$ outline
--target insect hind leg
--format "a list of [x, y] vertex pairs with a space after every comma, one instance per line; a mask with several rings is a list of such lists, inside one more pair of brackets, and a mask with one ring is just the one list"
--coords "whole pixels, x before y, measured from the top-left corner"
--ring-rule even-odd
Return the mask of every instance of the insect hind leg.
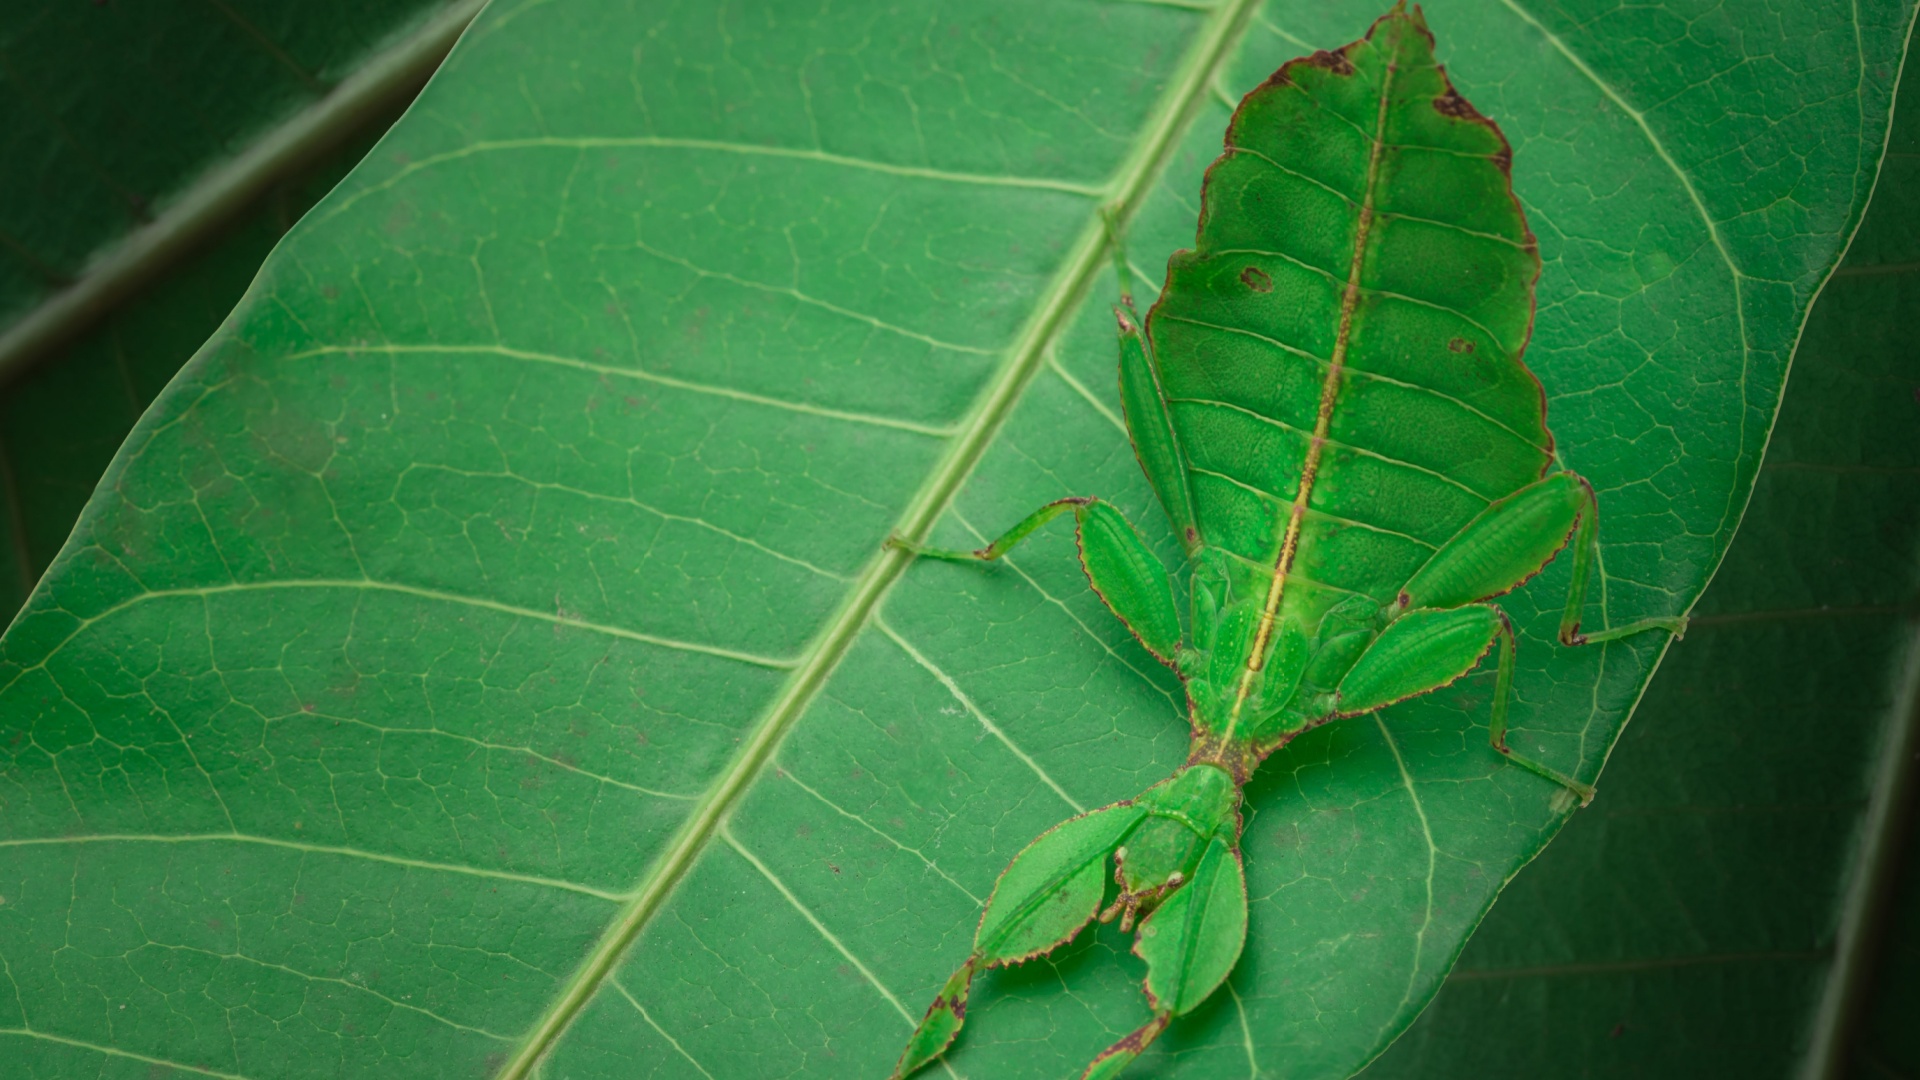
[[1510, 623], [1502, 612], [1496, 645], [1498, 653], [1495, 691], [1490, 717], [1490, 742], [1494, 750], [1515, 764], [1561, 785], [1578, 797], [1581, 807], [1590, 803], [1594, 795], [1594, 787], [1576, 780], [1556, 769], [1514, 752], [1506, 743], [1507, 715], [1516, 660], [1516, 639]]

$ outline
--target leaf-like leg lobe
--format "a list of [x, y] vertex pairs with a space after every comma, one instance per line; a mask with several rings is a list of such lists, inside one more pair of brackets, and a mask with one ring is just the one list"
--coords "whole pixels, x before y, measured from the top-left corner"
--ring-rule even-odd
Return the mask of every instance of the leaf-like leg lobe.
[[971, 957], [951, 976], [933, 1001], [909, 1040], [890, 1079], [901, 1080], [939, 1056], [954, 1040], [964, 1023], [971, 982], [977, 969], [979, 958], [977, 954]]
[[1149, 964], [1145, 989], [1156, 1010], [1182, 1016], [1204, 1002], [1230, 974], [1244, 946], [1248, 920], [1248, 902], [1241, 860], [1223, 835], [1215, 834], [1189, 882], [1176, 890], [1142, 923], [1133, 950]]
[[1146, 811], [1121, 802], [1069, 820], [1044, 833], [1014, 858], [1000, 877], [984, 911], [975, 938], [975, 956], [988, 966], [1016, 963], [1049, 951], [1068, 940], [1094, 917], [1106, 887], [1106, 860], [1141, 820]]
[[1114, 1080], [1168, 1027], [1172, 1017], [1171, 1012], [1160, 1012], [1150, 1021], [1110, 1046], [1092, 1061], [1082, 1075], [1082, 1080]]
[[1406, 613], [1387, 627], [1358, 658], [1339, 685], [1337, 710], [1341, 716], [1358, 715], [1444, 687], [1476, 667], [1500, 633], [1505, 618], [1492, 605], [1473, 605], [1449, 610], [1419, 609]]

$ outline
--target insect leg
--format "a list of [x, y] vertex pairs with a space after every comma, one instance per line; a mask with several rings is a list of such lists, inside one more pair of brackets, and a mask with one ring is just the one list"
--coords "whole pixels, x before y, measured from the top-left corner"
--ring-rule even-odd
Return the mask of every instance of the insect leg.
[[950, 977], [936, 996], [910, 1038], [891, 1076], [891, 1080], [900, 1080], [938, 1057], [958, 1034], [964, 1023], [970, 986], [982, 958], [976, 951]]
[[1168, 1026], [1172, 1018], [1171, 1011], [1159, 1011], [1151, 1020], [1109, 1047], [1092, 1061], [1083, 1074], [1081, 1080], [1112, 1080], [1120, 1075]]
[[1441, 688], [1477, 667], [1490, 648], [1497, 651], [1496, 685], [1490, 718], [1492, 748], [1519, 766], [1565, 786], [1585, 801], [1592, 799], [1592, 788], [1544, 765], [1512, 752], [1505, 744], [1508, 705], [1515, 662], [1515, 636], [1506, 615], [1491, 604], [1476, 604], [1447, 610], [1415, 609], [1398, 618], [1372, 643], [1343, 678], [1336, 696], [1337, 716], [1357, 715]]
[[892, 1076], [900, 1080], [939, 1056], [958, 1034], [964, 1022], [970, 983], [981, 968], [1014, 964], [1045, 953], [1069, 940], [1094, 918], [1106, 888], [1108, 859], [1145, 815], [1147, 811], [1122, 802], [1068, 820], [1041, 835], [1013, 858], [998, 880], [975, 932], [972, 952], [941, 989], [910, 1038]]
[[1594, 795], [1593, 788], [1541, 763], [1513, 752], [1506, 744], [1507, 716], [1516, 659], [1515, 633], [1505, 615], [1501, 613], [1497, 644], [1498, 652], [1496, 684], [1489, 722], [1491, 744], [1495, 750], [1517, 765], [1564, 786], [1578, 796], [1583, 807], [1590, 803]]
[[1082, 1080], [1107, 1080], [1120, 1074], [1166, 1028], [1172, 1018], [1191, 1011], [1212, 996], [1239, 960], [1247, 932], [1248, 906], [1243, 868], [1225, 833], [1215, 833], [1194, 869], [1193, 878], [1166, 898], [1141, 925], [1132, 951], [1147, 962], [1146, 991], [1155, 1013], [1151, 1021], [1109, 1047], [1090, 1064]]
[[968, 551], [926, 547], [912, 543], [896, 535], [888, 538], [886, 546], [906, 551], [915, 556], [954, 561], [991, 561], [999, 558], [1023, 542], [1033, 533], [1062, 514], [1071, 511], [1077, 513], [1083, 506], [1095, 500], [1084, 497], [1068, 497], [1046, 504], [1015, 525], [985, 547]]
[[1119, 330], [1119, 385], [1125, 424], [1137, 459], [1189, 556], [1199, 549], [1201, 542], [1185, 458], [1142, 323], [1129, 307], [1115, 309]]
[[1337, 716], [1360, 715], [1444, 687], [1474, 669], [1501, 633], [1506, 619], [1491, 605], [1475, 604], [1451, 609], [1416, 609], [1403, 614], [1380, 633], [1345, 673], [1336, 692], [1334, 709]]
[[1404, 586], [1390, 611], [1394, 614], [1411, 609], [1428, 608], [1449, 609], [1483, 601], [1511, 590], [1534, 575], [1562, 549], [1575, 529], [1582, 504], [1582, 485], [1572, 473], [1553, 473], [1492, 504], [1441, 546]]
[[970, 552], [920, 548], [895, 539], [888, 543], [922, 556], [965, 561], [990, 561], [1001, 557], [1049, 521], [1070, 511], [1075, 515], [1080, 563], [1096, 593], [1143, 645], [1164, 663], [1175, 664], [1183, 636], [1167, 571], [1125, 516], [1109, 504], [1097, 499], [1080, 497], [1064, 499], [1045, 505], [987, 546]]
[[1648, 618], [1624, 625], [1587, 633], [1581, 631], [1581, 621], [1590, 577], [1597, 560], [1598, 547], [1597, 528], [1598, 507], [1595, 493], [1583, 477], [1579, 482], [1583, 499], [1580, 510], [1580, 518], [1573, 544], [1574, 560], [1572, 578], [1559, 631], [1560, 642], [1570, 646], [1603, 642], [1622, 638], [1653, 629], [1666, 629], [1678, 637], [1683, 635], [1688, 621], [1685, 616]]

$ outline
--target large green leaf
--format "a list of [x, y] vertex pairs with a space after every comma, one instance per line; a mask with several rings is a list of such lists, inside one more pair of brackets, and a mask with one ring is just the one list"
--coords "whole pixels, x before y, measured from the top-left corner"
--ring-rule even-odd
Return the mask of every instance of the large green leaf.
[[[1142, 268], [1191, 243], [1200, 171], [1217, 153], [1228, 100], [1304, 49], [1352, 40], [1378, 12], [1358, 5], [985, 4], [913, 11], [783, 3], [748, 9], [600, 4], [490, 10], [384, 145], [282, 245], [235, 314], [140, 424], [59, 560], [4, 640], [0, 951], [13, 992], [0, 998], [8, 1057], [43, 1075], [166, 1064], [234, 1076], [520, 1074], [542, 1059], [544, 1075], [880, 1075], [970, 936], [980, 902], [1007, 856], [1070, 810], [1133, 794], [1184, 756], [1176, 687], [1088, 595], [1061, 536], [999, 568], [915, 566], [879, 547], [890, 528], [963, 543], [1060, 494], [1101, 493], [1146, 522], [1153, 503], [1117, 425], [1101, 205], [1120, 202]], [[1515, 144], [1514, 180], [1546, 260], [1530, 365], [1542, 376], [1561, 455], [1601, 490], [1606, 578], [1588, 625], [1684, 610], [1699, 592], [1743, 509], [1801, 319], [1866, 200], [1911, 11], [1903, 2], [1779, 10], [1557, 10], [1465, 2], [1428, 12], [1457, 85]], [[1270, 762], [1249, 793], [1250, 941], [1229, 993], [1175, 1026], [1153, 1052], [1195, 1074], [1343, 1075], [1367, 1061], [1419, 1012], [1497, 891], [1566, 820], [1556, 789], [1486, 751], [1487, 676], [1431, 701], [1321, 730]], [[1135, 961], [1108, 935], [979, 986], [953, 1068], [970, 1076], [1060, 1076], [1145, 1018]], [[1514, 742], [1524, 751], [1593, 778], [1658, 656], [1643, 642], [1564, 651], [1550, 644], [1565, 559], [1508, 604], [1523, 632]]]
[[379, 133], [399, 115], [397, 108], [370, 131], [312, 169], [278, 186], [218, 240], [171, 270], [153, 289], [120, 308], [69, 345], [44, 358], [27, 373], [0, 388], [0, 457], [10, 467], [4, 477], [8, 543], [0, 543], [0, 618], [11, 619], [38, 578], [58, 554], [108, 463], [146, 408], [203, 341], [216, 330], [279, 237], [365, 154]]

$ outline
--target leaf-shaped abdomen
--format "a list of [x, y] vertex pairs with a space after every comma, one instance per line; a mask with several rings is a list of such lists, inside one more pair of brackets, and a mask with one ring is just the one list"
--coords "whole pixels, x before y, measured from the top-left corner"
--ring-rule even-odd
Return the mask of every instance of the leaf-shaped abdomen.
[[[1355, 45], [1290, 63], [1244, 100], [1229, 129], [1226, 152], [1208, 172], [1196, 249], [1177, 254], [1148, 324], [1154, 355], [1188, 462], [1202, 539], [1242, 557], [1251, 577], [1272, 566], [1286, 573], [1284, 610], [1312, 625], [1326, 606], [1356, 592], [1386, 603], [1441, 544], [1489, 504], [1540, 477], [1552, 456], [1541, 387], [1520, 361], [1531, 323], [1538, 254], [1508, 180], [1509, 151], [1502, 135], [1452, 91], [1418, 13], [1395, 12]], [[1282, 556], [1296, 501], [1300, 503], [1296, 544]]]

